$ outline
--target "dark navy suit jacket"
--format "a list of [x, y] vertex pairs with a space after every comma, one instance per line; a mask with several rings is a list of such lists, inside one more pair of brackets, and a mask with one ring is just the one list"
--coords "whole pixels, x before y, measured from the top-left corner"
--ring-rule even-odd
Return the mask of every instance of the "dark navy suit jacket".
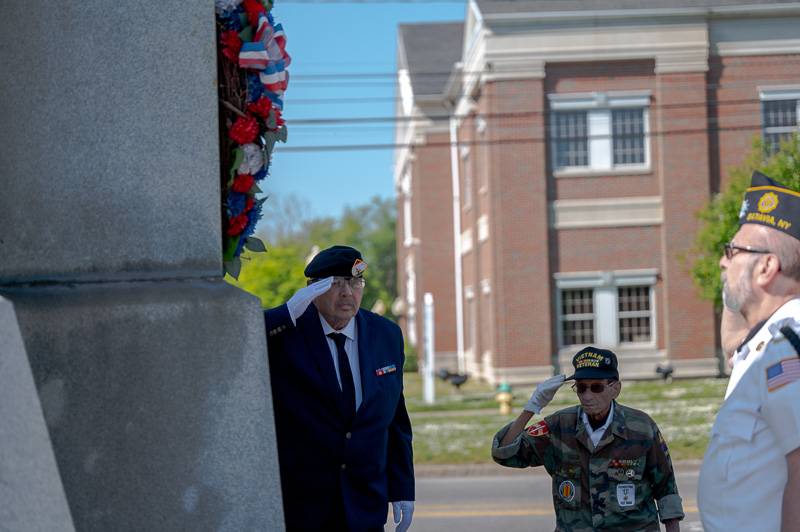
[[[403, 343], [402, 334], [397, 324], [361, 308], [355, 318], [356, 322], [363, 400], [351, 423], [347, 423], [330, 348], [324, 335], [317, 308], [312, 304], [293, 325], [286, 304], [266, 311], [265, 318], [285, 517], [288, 532], [299, 530], [320, 531], [321, 523], [331, 512], [335, 494], [341, 492], [350, 531], [380, 528], [387, 520], [388, 501], [414, 500], [414, 479], [411, 442], [412, 432], [402, 393]], [[381, 369], [392, 366], [395, 370], [379, 375]]]

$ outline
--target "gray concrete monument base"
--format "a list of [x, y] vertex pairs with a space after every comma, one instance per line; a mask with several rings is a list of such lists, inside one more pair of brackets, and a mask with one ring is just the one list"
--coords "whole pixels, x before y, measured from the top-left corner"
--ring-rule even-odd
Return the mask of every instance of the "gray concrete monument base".
[[0, 296], [0, 443], [0, 531], [27, 532], [74, 532], [67, 503], [34, 383], [12, 304]]
[[[280, 531], [284, 529], [263, 320], [257, 300], [221, 280], [189, 280], [13, 286], [0, 287], [0, 293], [13, 302], [76, 530], [85, 531]], [[19, 405], [19, 394], [8, 404]]]

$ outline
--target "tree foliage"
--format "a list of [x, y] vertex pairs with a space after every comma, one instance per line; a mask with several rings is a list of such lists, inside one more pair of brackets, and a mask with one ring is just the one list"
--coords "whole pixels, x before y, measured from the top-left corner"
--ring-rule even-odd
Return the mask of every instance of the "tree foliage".
[[252, 253], [246, 250], [242, 257], [243, 266], [237, 281], [229, 276], [225, 278], [229, 282], [258, 297], [264, 308], [272, 308], [285, 302], [300, 288], [306, 284], [303, 272], [305, 264], [302, 251], [299, 247], [291, 245], [268, 247], [267, 253]]
[[[360, 250], [368, 266], [365, 276], [367, 282], [361, 306], [371, 310], [380, 299], [386, 316], [392, 319], [391, 306], [397, 294], [395, 232], [396, 217], [394, 200], [375, 197], [368, 204], [346, 208], [340, 218], [325, 217], [300, 220], [296, 216], [304, 210], [302, 203], [295, 199], [273, 204], [280, 212], [265, 215], [279, 221], [278, 238], [273, 237], [265, 254], [247, 254], [243, 263], [242, 272], [238, 282], [228, 279], [232, 283], [259, 297], [266, 309], [284, 302], [299, 288], [305, 285], [303, 273], [306, 258], [314, 247], [323, 249], [336, 244], [352, 246]], [[270, 235], [263, 237], [269, 243]]]
[[749, 185], [752, 172], [757, 170], [794, 190], [800, 190], [800, 152], [797, 135], [781, 144], [779, 151], [768, 159], [764, 157], [765, 150], [760, 138], [754, 140], [752, 149], [743, 164], [730, 170], [728, 186], [715, 196], [699, 213], [701, 223], [692, 253], [694, 259], [691, 274], [703, 298], [714, 302], [717, 309], [721, 309], [721, 287], [719, 261], [724, 243], [729, 242], [738, 229], [739, 214], [745, 190]]

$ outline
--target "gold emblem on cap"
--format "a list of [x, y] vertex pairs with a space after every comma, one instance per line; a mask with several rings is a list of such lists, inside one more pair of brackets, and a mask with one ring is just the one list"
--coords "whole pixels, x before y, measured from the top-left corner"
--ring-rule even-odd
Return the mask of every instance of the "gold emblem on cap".
[[351, 269], [351, 273], [353, 277], [361, 276], [367, 268], [367, 263], [360, 259], [356, 259]]
[[778, 206], [779, 200], [778, 196], [772, 192], [767, 192], [761, 196], [758, 202], [758, 208], [759, 212], [764, 213], [768, 213], [774, 210]]

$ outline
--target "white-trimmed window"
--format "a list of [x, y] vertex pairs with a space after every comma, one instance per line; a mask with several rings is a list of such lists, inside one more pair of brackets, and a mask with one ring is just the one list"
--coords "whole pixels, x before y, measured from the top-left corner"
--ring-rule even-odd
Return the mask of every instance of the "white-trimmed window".
[[555, 277], [557, 290], [558, 332], [559, 346], [563, 348], [591, 344], [609, 347], [630, 345], [635, 346], [655, 346], [655, 319], [654, 288], [656, 281], [656, 269], [643, 270], [625, 270], [598, 272], [556, 273]]
[[760, 94], [762, 117], [762, 133], [765, 150], [769, 156], [778, 151], [781, 142], [787, 140], [794, 133], [800, 131], [800, 87], [790, 87], [788, 88], [767, 88], [760, 90]]
[[609, 171], [627, 169], [639, 170], [649, 168], [650, 162], [649, 135], [649, 116], [650, 92], [633, 92], [577, 94], [548, 94], [550, 105], [550, 139], [552, 166], [555, 172], [586, 171]]

